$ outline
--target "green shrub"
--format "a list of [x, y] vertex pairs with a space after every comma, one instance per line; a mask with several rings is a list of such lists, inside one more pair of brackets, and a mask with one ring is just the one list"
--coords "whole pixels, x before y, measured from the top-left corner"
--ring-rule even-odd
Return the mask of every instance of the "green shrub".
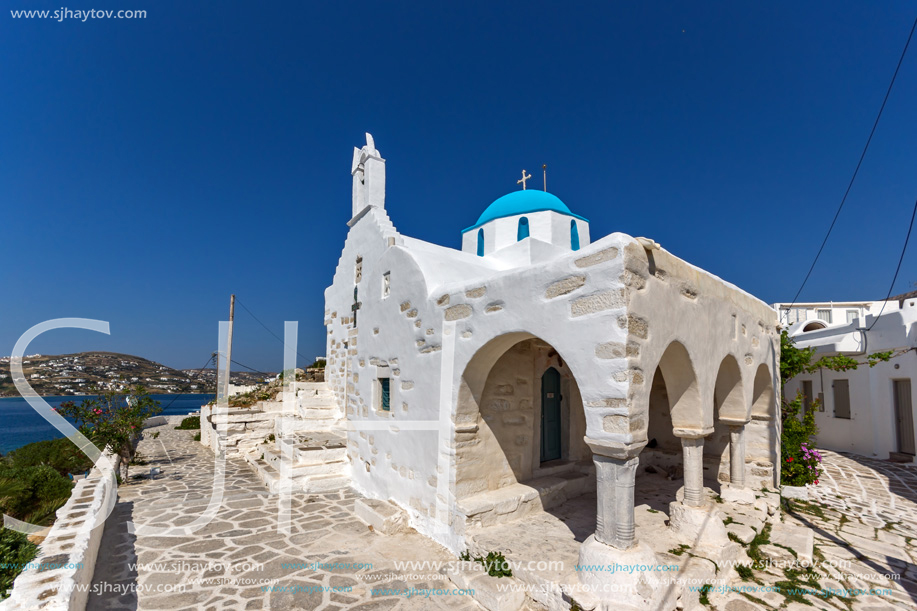
[[193, 440], [198, 442], [201, 441], [201, 435], [202, 434], [198, 433], [193, 436]]
[[26, 535], [15, 531], [0, 527], [0, 600], [9, 596], [9, 592], [17, 575], [21, 572], [22, 566], [34, 559], [38, 552], [38, 547], [28, 541]]
[[0, 510], [14, 518], [37, 524], [48, 525], [53, 522], [55, 512], [68, 500], [74, 483], [69, 478], [62, 475], [49, 465], [41, 465], [22, 467], [13, 467], [5, 465], [0, 468]]
[[25, 467], [41, 465], [48, 465], [63, 475], [84, 473], [92, 467], [92, 461], [67, 438], [62, 438], [51, 440], [41, 441], [28, 444], [11, 452], [5, 456], [3, 460], [6, 465], [13, 467]]
[[180, 425], [175, 427], [175, 429], [180, 430], [197, 430], [201, 428], [199, 416], [192, 416], [183, 419]]

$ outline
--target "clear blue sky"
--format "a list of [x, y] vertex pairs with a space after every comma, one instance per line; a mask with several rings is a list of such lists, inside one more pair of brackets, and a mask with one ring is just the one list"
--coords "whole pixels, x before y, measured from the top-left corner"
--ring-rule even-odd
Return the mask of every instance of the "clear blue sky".
[[[232, 292], [280, 336], [284, 320], [300, 321], [300, 352], [308, 357], [324, 353], [323, 290], [330, 283], [349, 220], [351, 151], [369, 130], [387, 161], [387, 209], [401, 233], [458, 248], [461, 233], [492, 200], [515, 188], [520, 171], [548, 164], [549, 189], [590, 222], [594, 239], [616, 231], [653, 238], [672, 252], [770, 302], [792, 299], [841, 199], [917, 12], [914, 2], [524, 3], [269, 3], [94, 0], [86, 8], [148, 10], [146, 20], [13, 20], [7, 9], [61, 8], [42, 0], [9, 0], [0, 19], [0, 195], [3, 215], [0, 224], [0, 353], [8, 355], [19, 335], [32, 325], [57, 316], [110, 320], [111, 337], [80, 331], [50, 333], [31, 348], [45, 354], [106, 349], [135, 354], [178, 367], [200, 367], [216, 347], [218, 321], [226, 318]], [[917, 190], [917, 43], [909, 52], [856, 185], [803, 298], [811, 300], [878, 299], [888, 290]], [[238, 308], [234, 357], [254, 368], [277, 370], [283, 347]], [[912, 245], [895, 289], [902, 293], [917, 279], [917, 244]]]

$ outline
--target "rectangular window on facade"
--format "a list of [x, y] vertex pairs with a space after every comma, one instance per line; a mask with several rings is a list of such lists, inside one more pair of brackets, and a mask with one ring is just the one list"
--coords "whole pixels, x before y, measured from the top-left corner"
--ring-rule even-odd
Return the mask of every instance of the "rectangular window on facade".
[[390, 378], [378, 378], [379, 386], [379, 408], [384, 411], [390, 411]]
[[855, 323], [859, 317], [859, 310], [847, 310], [846, 313], [847, 324]]
[[849, 384], [849, 380], [835, 380], [833, 383], [834, 405], [834, 414], [835, 418], [850, 419], [850, 405]]
[[813, 392], [813, 388], [812, 381], [807, 380], [802, 382], [803, 404], [802, 402], [804, 412], [810, 411], [812, 407], [812, 402], [814, 397]]
[[382, 299], [387, 298], [390, 294], [390, 272], [386, 272], [383, 274], [382, 295]]
[[832, 323], [832, 310], [828, 309], [819, 309], [816, 314], [818, 319], [827, 323], [830, 324]]

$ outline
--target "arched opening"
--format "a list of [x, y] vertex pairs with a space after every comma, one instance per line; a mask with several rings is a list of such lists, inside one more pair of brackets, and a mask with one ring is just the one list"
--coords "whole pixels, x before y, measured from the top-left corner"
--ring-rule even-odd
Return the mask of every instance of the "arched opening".
[[823, 322], [818, 321], [814, 321], [807, 324], [803, 327], [802, 332], [808, 332], [827, 328], [827, 325]]
[[477, 237], [477, 256], [484, 256], [484, 233], [483, 228], [478, 230]]
[[674, 433], [675, 428], [703, 430], [703, 411], [697, 381], [689, 354], [682, 344], [674, 341], [665, 351], [654, 373], [650, 389], [648, 413], [647, 445], [641, 453], [638, 474], [637, 490], [642, 501], [657, 511], [667, 511], [669, 503], [675, 499], [675, 493], [683, 484], [684, 476], [682, 446], [681, 441]]
[[580, 243], [577, 224], [575, 220], [571, 220], [570, 226], [571, 249], [576, 252], [580, 247]]
[[[778, 447], [778, 425], [776, 421], [777, 409], [772, 373], [766, 364], [761, 364], [756, 371], [754, 381], [750, 414], [751, 419], [746, 426], [746, 457], [763, 465], [779, 468], [777, 455]], [[773, 483], [757, 482], [752, 482], [753, 487], [759, 487]]]
[[[466, 367], [460, 383], [456, 420], [456, 498], [469, 521], [510, 521], [530, 511], [544, 509], [585, 492], [594, 485], [591, 451], [585, 443], [586, 424], [582, 398], [574, 376], [564, 360], [550, 344], [528, 333], [511, 333], [494, 339], [478, 351]], [[497, 491], [518, 492], [525, 500], [508, 513], [498, 513], [496, 503], [506, 495]], [[551, 488], [551, 498], [544, 498], [543, 489]]]
[[521, 217], [518, 222], [517, 235], [517, 241], [520, 241], [524, 239], [529, 237], [529, 222], [527, 217]]
[[730, 467], [729, 463], [730, 431], [729, 422], [740, 422], [745, 420], [746, 408], [741, 372], [738, 362], [732, 355], [727, 355], [720, 364], [714, 390], [713, 419], [714, 431], [705, 438], [704, 446], [705, 466], [705, 485], [715, 490], [719, 489], [720, 482], [729, 482]]

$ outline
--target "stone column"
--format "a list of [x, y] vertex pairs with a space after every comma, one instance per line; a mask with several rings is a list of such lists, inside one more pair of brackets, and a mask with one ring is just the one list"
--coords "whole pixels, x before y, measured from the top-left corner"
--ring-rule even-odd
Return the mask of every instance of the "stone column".
[[702, 507], [705, 503], [705, 498], [703, 484], [703, 437], [682, 437], [684, 480], [684, 504], [691, 507]]
[[730, 426], [730, 485], [740, 488], [745, 487], [745, 424], [738, 426]]
[[634, 509], [634, 497], [635, 475], [640, 458], [620, 459], [594, 454], [593, 458], [596, 466], [597, 490], [597, 529], [594, 537], [600, 542], [621, 550], [627, 550], [633, 546], [635, 530]]

